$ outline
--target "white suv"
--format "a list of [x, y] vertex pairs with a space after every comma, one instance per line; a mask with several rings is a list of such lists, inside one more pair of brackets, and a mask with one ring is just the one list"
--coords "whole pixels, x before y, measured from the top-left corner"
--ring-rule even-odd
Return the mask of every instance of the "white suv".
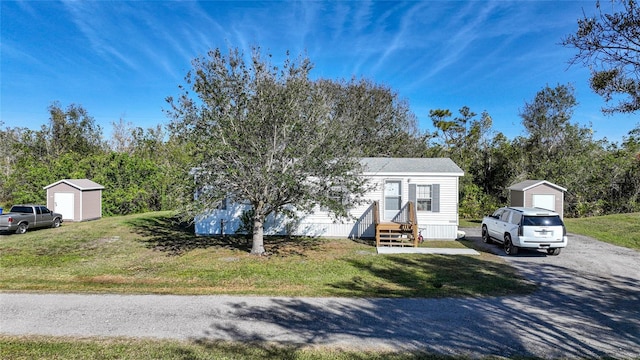
[[544, 249], [551, 255], [559, 255], [562, 248], [567, 246], [566, 228], [559, 215], [555, 212], [539, 208], [505, 207], [497, 210], [491, 215], [484, 218], [482, 222], [482, 238], [485, 243], [492, 243], [494, 240], [503, 244], [505, 252], [509, 255], [516, 255], [519, 248]]

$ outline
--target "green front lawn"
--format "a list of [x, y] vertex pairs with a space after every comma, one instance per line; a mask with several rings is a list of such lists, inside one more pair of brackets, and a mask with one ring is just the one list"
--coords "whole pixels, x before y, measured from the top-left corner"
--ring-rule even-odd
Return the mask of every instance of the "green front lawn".
[[640, 250], [640, 213], [631, 213], [627, 214], [618, 214], [585, 218], [569, 219], [564, 220], [568, 232], [579, 234], [595, 238], [599, 240], [617, 245]]
[[[234, 360], [238, 359], [249, 360], [355, 360], [463, 360], [469, 358], [464, 356], [435, 355], [417, 351], [406, 352], [358, 351], [346, 349], [334, 349], [323, 347], [305, 347], [259, 343], [248, 343], [213, 341], [198, 341], [184, 342], [168, 340], [114, 339], [84, 339], [39, 337], [12, 337], [0, 335], [0, 358], [5, 360], [32, 359], [134, 359], [139, 360], [174, 359], [205, 360]], [[496, 357], [486, 357], [491, 359]]]

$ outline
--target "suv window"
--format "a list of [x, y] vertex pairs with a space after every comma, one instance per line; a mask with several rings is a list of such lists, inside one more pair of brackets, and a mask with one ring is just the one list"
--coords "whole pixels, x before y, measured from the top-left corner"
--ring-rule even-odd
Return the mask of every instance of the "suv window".
[[522, 224], [525, 226], [561, 226], [563, 225], [562, 221], [559, 216], [526, 216], [525, 214]]
[[511, 213], [510, 211], [504, 211], [501, 216], [501, 221], [507, 222]]
[[511, 223], [514, 224], [520, 224], [520, 222], [522, 218], [522, 213], [518, 212], [513, 212], [512, 218], [511, 219]]

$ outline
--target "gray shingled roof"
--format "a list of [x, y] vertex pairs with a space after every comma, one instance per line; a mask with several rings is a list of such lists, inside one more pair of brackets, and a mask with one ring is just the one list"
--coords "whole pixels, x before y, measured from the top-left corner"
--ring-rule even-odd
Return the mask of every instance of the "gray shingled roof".
[[361, 163], [364, 167], [364, 171], [368, 173], [443, 173], [462, 176], [465, 172], [449, 158], [386, 158], [376, 157], [374, 158], [362, 158]]
[[552, 183], [545, 180], [527, 180], [511, 185], [508, 189], [510, 190], [523, 191], [527, 190], [531, 188], [540, 184], [546, 184], [548, 185], [556, 188], [563, 191], [567, 191], [567, 189], [560, 186]]
[[44, 187], [45, 190], [61, 183], [65, 183], [80, 190], [91, 190], [104, 189], [104, 186], [97, 183], [88, 179], [64, 179], [57, 182]]

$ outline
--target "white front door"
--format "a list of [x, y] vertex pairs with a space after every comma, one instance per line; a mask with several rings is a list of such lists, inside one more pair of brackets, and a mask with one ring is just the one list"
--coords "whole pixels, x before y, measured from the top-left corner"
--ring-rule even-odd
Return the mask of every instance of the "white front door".
[[384, 209], [383, 220], [392, 220], [399, 212], [401, 208], [402, 201], [401, 196], [401, 181], [386, 181], [384, 189]]
[[74, 193], [54, 193], [54, 207], [53, 211], [62, 214], [63, 220], [75, 220]]

